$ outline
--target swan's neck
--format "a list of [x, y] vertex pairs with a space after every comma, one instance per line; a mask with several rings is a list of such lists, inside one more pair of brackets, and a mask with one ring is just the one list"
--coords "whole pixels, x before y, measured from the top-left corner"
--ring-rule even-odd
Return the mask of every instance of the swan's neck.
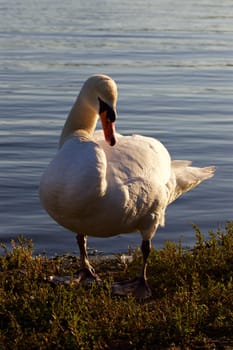
[[59, 147], [63, 145], [67, 138], [73, 135], [80, 136], [80, 137], [89, 139], [92, 138], [96, 125], [98, 117], [98, 115], [95, 108], [94, 108], [88, 103], [80, 96], [79, 96], [76, 101], [71, 110], [68, 116], [62, 131], [60, 138]]

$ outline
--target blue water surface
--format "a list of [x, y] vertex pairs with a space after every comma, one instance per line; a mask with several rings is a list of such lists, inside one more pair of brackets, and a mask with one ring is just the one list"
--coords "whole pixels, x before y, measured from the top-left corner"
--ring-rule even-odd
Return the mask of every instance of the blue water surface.
[[[84, 81], [92, 74], [103, 73], [111, 75], [118, 83], [119, 91], [117, 131], [123, 134], [138, 133], [158, 138], [164, 143], [174, 159], [191, 159], [197, 166], [217, 165], [216, 176], [185, 195], [168, 208], [165, 228], [159, 229], [153, 242], [156, 247], [162, 247], [166, 240], [179, 241], [181, 237], [185, 245], [192, 245], [196, 239], [191, 223], [198, 224], [205, 234], [232, 219], [233, 195], [233, 141], [233, 9], [231, 0], [208, 0], [172, 1], [168, 0], [120, 1], [70, 0], [66, 2], [59, 0], [32, 2], [28, 0], [2, 0], [0, 6], [0, 45], [1, 49], [0, 62], [0, 222], [0, 241], [7, 244], [21, 233], [33, 239], [36, 253], [46, 252], [49, 256], [76, 251], [75, 236], [56, 224], [42, 209], [38, 195], [38, 188], [41, 174], [56, 152], [59, 136], [66, 117]], [[140, 242], [140, 235], [136, 233], [105, 239], [89, 238], [89, 246], [107, 255], [127, 251], [128, 246], [137, 246]]]

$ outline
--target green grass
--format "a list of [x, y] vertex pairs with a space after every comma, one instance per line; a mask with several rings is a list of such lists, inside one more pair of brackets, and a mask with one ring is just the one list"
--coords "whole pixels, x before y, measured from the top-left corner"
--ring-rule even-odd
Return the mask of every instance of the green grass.
[[208, 239], [204, 239], [198, 227], [194, 227], [196, 238], [194, 249], [184, 249], [181, 244], [167, 243], [163, 249], [151, 253], [148, 269], [148, 280], [154, 296], [148, 302], [140, 303], [132, 297], [125, 298], [111, 298], [111, 282], [136, 276], [140, 269], [141, 256], [138, 248], [133, 254], [133, 263], [123, 264], [119, 257], [112, 259], [94, 259], [93, 263], [103, 282], [100, 286], [96, 285], [90, 287], [66, 285], [61, 284], [54, 286], [47, 282], [47, 276], [54, 274], [75, 274], [79, 265], [79, 259], [69, 256], [49, 259], [44, 256], [34, 256], [32, 242], [19, 238], [17, 242], [12, 242], [12, 249], [7, 250], [3, 245], [0, 260], [0, 350], [67, 349], [93, 350], [116, 349], [132, 350], [159, 349], [233, 349], [233, 222], [228, 222], [225, 229], [209, 233]]

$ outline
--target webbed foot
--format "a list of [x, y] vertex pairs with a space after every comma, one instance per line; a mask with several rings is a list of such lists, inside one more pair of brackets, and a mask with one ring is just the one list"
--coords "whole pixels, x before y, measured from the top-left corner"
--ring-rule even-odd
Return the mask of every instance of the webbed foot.
[[101, 279], [99, 277], [95, 272], [94, 269], [82, 268], [76, 273], [72, 276], [73, 277], [67, 275], [63, 276], [52, 275], [48, 277], [48, 281], [55, 285], [62, 283], [64, 284], [73, 285], [83, 284], [84, 285], [89, 285], [93, 283], [100, 283]]
[[85, 267], [85, 268], [80, 269], [73, 277], [79, 281], [79, 283], [86, 284], [99, 283], [101, 280], [97, 274], [96, 274], [94, 269], [92, 268], [90, 269]]
[[148, 284], [146, 280], [142, 277], [139, 277], [132, 280], [114, 283], [111, 288], [112, 290], [112, 296], [126, 296], [133, 295], [135, 298], [140, 299], [147, 299], [151, 297], [152, 293]]

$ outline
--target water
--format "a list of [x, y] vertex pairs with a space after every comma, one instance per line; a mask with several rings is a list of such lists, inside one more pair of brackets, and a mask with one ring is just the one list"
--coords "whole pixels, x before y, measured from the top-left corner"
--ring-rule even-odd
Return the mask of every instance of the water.
[[[1, 0], [0, 5], [0, 45], [1, 49], [0, 62], [0, 207], [0, 241], [7, 243], [21, 233], [33, 239], [36, 253], [45, 251], [49, 255], [76, 251], [74, 234], [62, 228], [50, 219], [41, 207], [38, 196], [38, 186], [42, 172], [56, 152], [59, 135], [67, 114], [84, 80], [94, 73], [110, 74], [118, 83], [119, 93], [117, 130], [123, 134], [138, 133], [159, 138], [168, 148], [174, 159], [192, 159], [197, 166], [214, 165], [218, 167], [216, 176], [185, 195], [168, 208], [166, 227], [159, 230], [154, 240], [155, 246], [161, 247], [167, 239], [178, 241], [182, 235], [184, 244], [192, 245], [195, 239], [192, 223], [198, 224], [204, 232], [224, 225], [225, 220], [232, 220], [232, 184], [233, 160], [232, 156], [233, 114], [233, 9], [231, 0], [189, 0], [172, 1], [168, 0], [121, 1], [117, 0], [102, 1], [86, 0], [53, 1]], [[129, 245], [134, 247], [140, 243], [140, 234], [122, 235], [104, 240], [89, 238], [89, 246], [107, 254], [126, 251]]]

